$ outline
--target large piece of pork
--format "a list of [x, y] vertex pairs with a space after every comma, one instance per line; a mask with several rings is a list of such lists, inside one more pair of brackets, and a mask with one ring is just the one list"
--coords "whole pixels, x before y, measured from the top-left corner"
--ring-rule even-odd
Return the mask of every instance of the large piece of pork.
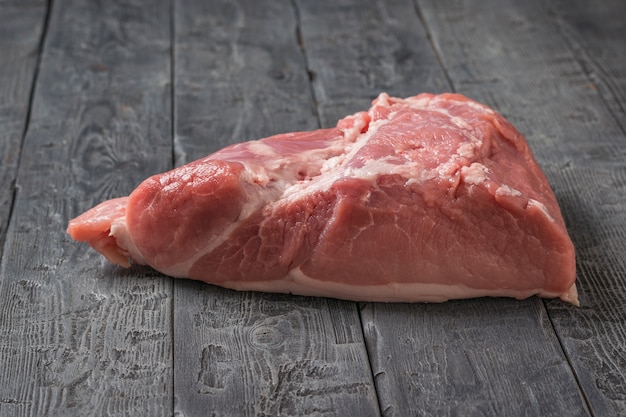
[[165, 274], [193, 279], [239, 290], [272, 291], [370, 301], [438, 301], [483, 296], [504, 296], [522, 299], [530, 296], [557, 297], [577, 305], [575, 253], [554, 194], [522, 135], [496, 111], [458, 94], [423, 94], [405, 99], [393, 98], [381, 93], [367, 112], [360, 112], [340, 120], [335, 128], [285, 134], [229, 146], [204, 158], [143, 181], [129, 196], [104, 202], [69, 222], [68, 232], [75, 240], [86, 241], [117, 265], [129, 266], [131, 261], [149, 265]]

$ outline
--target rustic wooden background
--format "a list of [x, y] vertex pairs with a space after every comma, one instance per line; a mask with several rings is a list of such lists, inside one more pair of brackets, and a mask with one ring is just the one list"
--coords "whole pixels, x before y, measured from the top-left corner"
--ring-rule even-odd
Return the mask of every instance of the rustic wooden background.
[[[150, 1], [0, 0], [0, 416], [626, 416], [626, 2], [622, 0], [361, 0], [154, 0]], [[71, 241], [64, 231], [69, 219], [104, 199], [128, 194], [143, 178], [207, 154], [227, 144], [283, 132], [331, 126], [341, 116], [364, 109], [381, 90], [402, 97], [424, 92], [456, 91], [495, 107], [524, 133], [553, 186], [577, 250], [580, 308], [552, 300], [477, 299], [436, 304], [375, 304], [269, 294], [239, 293], [184, 280], [174, 281], [147, 268], [126, 270], [111, 266], [88, 247]]]

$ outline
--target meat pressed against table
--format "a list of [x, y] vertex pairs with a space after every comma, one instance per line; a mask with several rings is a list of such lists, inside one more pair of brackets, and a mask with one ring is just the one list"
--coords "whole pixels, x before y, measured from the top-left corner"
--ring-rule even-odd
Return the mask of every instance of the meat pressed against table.
[[129, 267], [130, 261], [151, 266], [167, 275], [194, 279], [235, 289], [281, 292], [371, 301], [435, 301], [482, 296], [557, 297], [577, 305], [574, 249], [553, 193], [522, 135], [496, 111], [458, 94], [422, 94], [404, 99], [390, 97], [383, 93], [373, 103], [371, 109], [342, 118], [335, 128], [289, 133], [232, 145], [199, 160], [145, 180], [129, 196], [106, 201], [72, 220], [67, 230], [74, 239], [87, 242], [112, 262]]

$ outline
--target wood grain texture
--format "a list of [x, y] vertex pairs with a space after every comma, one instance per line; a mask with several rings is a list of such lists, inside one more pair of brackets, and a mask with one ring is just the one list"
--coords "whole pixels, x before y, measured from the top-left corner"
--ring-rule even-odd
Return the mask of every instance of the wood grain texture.
[[37, 60], [46, 14], [46, 4], [40, 1], [27, 8], [15, 3], [0, 3], [0, 54], [2, 61], [0, 68], [0, 223], [0, 255], [2, 250], [14, 195], [14, 185], [23, 137], [28, 115], [30, 97], [36, 72]]
[[507, 299], [477, 299], [465, 301], [454, 301], [442, 304], [365, 305], [362, 311], [367, 343], [384, 416], [424, 415], [461, 416], [585, 416], [589, 415], [555, 335], [541, 300], [533, 299], [521, 302]]
[[[382, 413], [387, 416], [422, 415], [587, 415], [585, 404], [558, 341], [546, 318], [546, 312], [540, 300], [534, 299], [522, 302], [511, 300], [469, 300], [437, 305], [366, 304], [361, 312], [362, 320]], [[364, 42], [375, 46], [362, 52], [359, 62], [366, 70], [368, 62], [378, 62], [378, 56], [383, 50], [386, 68], [399, 68], [393, 72], [407, 75], [396, 79], [393, 88], [399, 96], [413, 95], [423, 91], [418, 87], [428, 85], [433, 91], [451, 90], [419, 19], [418, 11], [400, 2], [385, 3], [385, 13], [380, 12], [381, 5], [375, 2], [357, 10], [361, 16], [369, 16], [370, 20], [353, 18], [354, 8], [328, 6], [334, 16], [326, 20], [327, 5], [316, 2], [316, 9], [301, 9], [303, 42], [311, 68], [329, 66], [335, 56], [350, 56], [354, 47], [349, 40], [329, 51], [315, 47], [319, 34], [332, 33], [337, 22], [348, 21], [351, 31], [365, 38]], [[342, 79], [329, 76], [314, 79], [315, 91], [364, 91], [360, 78]], [[401, 61], [394, 52], [403, 41], [412, 45]], [[381, 77], [368, 88], [381, 91], [388, 87], [388, 78]], [[389, 48], [374, 44], [379, 32], [387, 35]], [[325, 105], [346, 110], [342, 102], [334, 103], [330, 97]], [[355, 59], [338, 65], [355, 65]], [[403, 31], [398, 34], [398, 22], [402, 22]], [[374, 40], [366, 38], [375, 29]], [[439, 77], [431, 76], [439, 68]], [[357, 68], [351, 68], [352, 73], [359, 73]], [[308, 29], [307, 20], [313, 27]]]
[[176, 108], [175, 133], [177, 164], [195, 160], [232, 143], [256, 139], [284, 132], [316, 129], [318, 124], [302, 55], [296, 41], [296, 28], [294, 12], [289, 1], [284, 0], [264, 4], [240, 1], [212, 0], [208, 1], [186, 1], [174, 4], [176, 36], [175, 55], [175, 98]]
[[95, 252], [70, 240], [64, 232], [68, 220], [101, 200], [127, 193], [142, 177], [171, 166], [169, 42], [169, 4], [163, 1], [142, 5], [57, 0], [53, 3], [30, 119], [17, 178], [18, 188], [14, 213], [8, 231], [1, 270], [0, 297], [0, 416], [21, 416], [171, 415], [172, 403], [171, 282], [148, 271], [124, 271], [107, 265]]
[[626, 31], [626, 2], [618, 0], [607, 0], [600, 2], [588, 0], [579, 0], [572, 2], [554, 0], [549, 3], [549, 10], [554, 16], [559, 28], [572, 51], [578, 59], [582, 69], [593, 83], [609, 110], [619, 122], [623, 130], [626, 131], [626, 66], [626, 58], [624, 52], [626, 42], [624, 38]]
[[323, 127], [334, 126], [338, 119], [354, 112], [369, 108], [370, 102], [382, 92], [403, 97], [427, 91], [435, 93], [449, 90], [450, 86], [446, 82], [445, 76], [436, 60], [411, 2], [402, 0], [362, 2], [353, 0], [327, 1], [312, 2], [296, 0], [300, 22], [300, 33], [306, 53], [309, 71], [313, 80], [315, 96]]
[[[175, 313], [174, 317], [176, 413], [182, 416], [210, 415], [231, 416], [310, 416], [378, 415], [376, 396], [355, 304], [333, 300], [231, 291], [203, 284], [181, 281], [175, 283]], [[230, 143], [259, 138], [278, 133], [316, 128], [318, 124], [305, 65], [296, 34], [297, 20], [291, 1], [263, 3], [251, 1], [183, 1], [175, 3], [175, 131], [177, 163], [183, 163], [203, 156]]]
[[341, 416], [353, 413], [360, 416], [378, 416], [376, 397], [370, 373], [358, 316], [352, 303], [321, 298], [310, 298], [287, 295], [232, 291], [199, 283], [183, 281], [176, 284], [175, 351], [175, 368], [176, 412], [184, 416], [207, 415], [234, 416]]
[[[550, 317], [579, 383], [594, 415], [625, 415], [626, 357], [626, 266], [623, 261], [626, 250], [626, 219], [624, 131], [612, 105], [586, 69], [597, 65], [589, 60], [591, 53], [572, 46], [580, 39], [567, 39], [569, 31], [563, 31], [562, 21], [540, 1], [516, 2], [483, 2], [481, 8], [470, 2], [440, 2], [420, 1], [419, 5], [431, 30], [434, 41], [442, 51], [450, 76], [462, 92], [488, 103], [505, 114], [526, 136], [555, 191], [577, 251], [578, 263], [578, 284], [582, 308], [577, 308], [555, 301], [546, 302]], [[595, 28], [603, 28], [606, 16], [601, 13], [586, 16]], [[598, 45], [608, 34], [599, 29], [596, 41], [588, 39], [590, 45]], [[464, 18], [469, 9], [476, 13], [472, 22]], [[576, 15], [567, 5], [562, 13]], [[616, 28], [608, 21], [608, 32]], [[608, 83], [618, 80], [607, 77]]]
[[607, 167], [603, 169], [593, 166], [559, 171], [560, 180], [557, 186], [562, 187], [561, 206], [577, 249], [578, 284], [582, 306], [577, 310], [555, 302], [548, 303], [550, 315], [569, 359], [595, 415], [621, 416], [626, 414], [626, 257], [626, 228], [623, 223], [626, 218], [626, 194], [624, 186], [626, 182], [626, 167]]

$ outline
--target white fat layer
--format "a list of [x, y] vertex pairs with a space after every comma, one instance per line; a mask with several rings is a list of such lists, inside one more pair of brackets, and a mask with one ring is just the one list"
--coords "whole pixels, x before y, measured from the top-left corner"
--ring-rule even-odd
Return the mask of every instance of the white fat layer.
[[475, 153], [476, 145], [475, 143], [471, 143], [467, 142], [469, 143], [462, 143], [457, 150], [457, 154], [465, 158], [470, 158], [474, 157]]
[[393, 283], [382, 285], [353, 285], [313, 279], [305, 275], [299, 268], [292, 269], [285, 279], [269, 281], [232, 281], [220, 282], [220, 286], [236, 290], [289, 293], [299, 295], [329, 297], [357, 301], [388, 302], [442, 302], [450, 300], [488, 296], [499, 297], [511, 297], [519, 299], [524, 299], [534, 295], [547, 298], [559, 298], [578, 306], [577, 290], [574, 283], [565, 293], [557, 293], [545, 291], [540, 289], [518, 290], [502, 288], [496, 289], [481, 289], [473, 288], [462, 285], [447, 285], [428, 283]]
[[[414, 107], [419, 108], [428, 108], [430, 103], [434, 101], [438, 101], [440, 98], [437, 96], [432, 97], [426, 96], [415, 96], [401, 100], [409, 104], [410, 104]], [[493, 114], [496, 112], [494, 110], [484, 105], [474, 101], [469, 100], [463, 100], [458, 102], [464, 106], [470, 107], [484, 114]], [[429, 110], [439, 110], [437, 109], [429, 108]], [[445, 101], [451, 101], [448, 97]]]
[[272, 147], [261, 140], [255, 140], [257, 141], [252, 141], [248, 143], [247, 149], [259, 156], [274, 157], [276, 156], [276, 153]]
[[126, 223], [126, 219], [124, 216], [113, 221], [110, 227], [109, 235], [114, 237], [118, 246], [127, 251], [129, 256], [133, 259], [133, 261], [139, 264], [145, 265], [146, 262], [134, 243], [129, 233]]
[[518, 197], [523, 195], [520, 191], [513, 188], [507, 185], [503, 184], [496, 189], [495, 193], [498, 197], [504, 195]]
[[230, 236], [237, 228], [242, 220], [238, 220], [233, 222], [216, 237], [210, 241], [208, 245], [194, 252], [192, 256], [179, 263], [169, 266], [166, 268], [161, 268], [161, 272], [177, 277], [185, 277], [191, 268], [198, 260], [218, 247], [226, 241], [227, 241]]
[[470, 166], [465, 166], [461, 168], [461, 174], [465, 183], [477, 185], [487, 180], [488, 168], [481, 164], [474, 161]]
[[539, 209], [551, 222], [555, 222], [555, 220], [550, 214], [546, 206], [542, 203], [534, 199], [529, 199], [528, 204], [528, 206], [533, 206]]

